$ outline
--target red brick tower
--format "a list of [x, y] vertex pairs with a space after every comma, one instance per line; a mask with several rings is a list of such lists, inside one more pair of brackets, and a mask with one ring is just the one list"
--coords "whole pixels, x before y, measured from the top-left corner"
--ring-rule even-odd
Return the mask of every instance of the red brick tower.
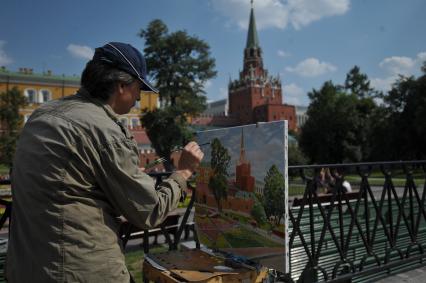
[[289, 129], [296, 129], [296, 115], [294, 106], [286, 105], [282, 105], [282, 95], [281, 82], [279, 76], [275, 77], [269, 76], [267, 70], [263, 68], [262, 49], [260, 48], [256, 26], [253, 5], [253, 0], [252, 3], [246, 46], [244, 50], [244, 56], [243, 69], [239, 74], [239, 79], [235, 80], [230, 80], [228, 87], [229, 105], [229, 115], [237, 119], [241, 125], [253, 123], [261, 121], [289, 120]]

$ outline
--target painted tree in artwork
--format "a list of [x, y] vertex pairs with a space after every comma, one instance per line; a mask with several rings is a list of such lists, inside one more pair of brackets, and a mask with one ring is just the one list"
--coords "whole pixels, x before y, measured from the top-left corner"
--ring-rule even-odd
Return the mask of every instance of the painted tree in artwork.
[[215, 138], [211, 144], [211, 168], [213, 173], [209, 180], [209, 189], [213, 192], [219, 211], [223, 211], [222, 210], [221, 200], [227, 198], [227, 194], [228, 186], [227, 181], [228, 173], [228, 169], [231, 159], [227, 149], [222, 145], [219, 139]]
[[266, 176], [264, 180], [265, 182], [263, 196], [263, 204], [267, 218], [273, 221], [273, 224], [278, 225], [284, 215], [285, 209], [284, 197], [285, 191], [285, 182], [284, 178], [282, 174], [274, 164], [268, 171]]

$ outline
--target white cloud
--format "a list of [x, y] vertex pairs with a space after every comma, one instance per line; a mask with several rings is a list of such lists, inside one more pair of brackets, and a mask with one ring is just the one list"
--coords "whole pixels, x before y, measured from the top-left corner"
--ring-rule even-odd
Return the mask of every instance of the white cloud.
[[11, 64], [13, 62], [12, 58], [8, 56], [4, 50], [4, 47], [6, 43], [6, 41], [2, 40], [0, 40], [0, 66], [5, 66]]
[[[258, 29], [268, 28], [272, 27], [282, 29], [286, 28], [290, 23], [296, 30], [313, 22], [326, 17], [345, 14], [350, 9], [350, 0], [256, 0], [254, 4], [256, 23]], [[248, 25], [248, 19], [250, 4], [248, 0], [211, 0], [212, 6], [243, 29], [247, 29]]]
[[371, 79], [371, 84], [375, 89], [380, 90], [386, 92], [390, 90], [393, 84], [399, 77], [399, 75], [409, 76], [418, 74], [424, 61], [426, 61], [426, 52], [419, 52], [414, 59], [412, 58], [404, 56], [394, 56], [388, 57], [382, 60], [379, 64], [379, 66], [388, 72], [389, 76], [384, 78], [375, 78]]
[[408, 75], [412, 73], [416, 64], [416, 61], [411, 58], [407, 57], [394, 56], [386, 58], [378, 65], [392, 75], [402, 74], [403, 75]]
[[423, 64], [424, 61], [426, 61], [426, 52], [421, 52], [417, 54], [417, 61], [421, 61], [418, 63]]
[[288, 0], [288, 5], [290, 9], [290, 18], [289, 20], [295, 29], [300, 29], [300, 28], [320, 19], [326, 17], [345, 14], [349, 10], [350, 4], [350, 0]]
[[314, 58], [307, 58], [296, 65], [296, 67], [287, 67], [285, 70], [292, 73], [295, 73], [301, 76], [306, 77], [314, 77], [322, 75], [327, 73], [336, 71], [337, 67], [327, 62], [320, 62], [318, 59]]
[[95, 51], [91, 48], [87, 46], [73, 44], [69, 44], [67, 48], [68, 52], [70, 52], [71, 55], [77, 58], [85, 59], [89, 60], [92, 59], [94, 52]]
[[300, 87], [294, 83], [290, 83], [292, 84], [285, 85], [282, 87], [284, 103], [292, 105], [301, 105], [305, 103], [306, 98], [306, 94], [304, 90]]
[[398, 79], [398, 76], [394, 75], [393, 75], [386, 78], [374, 78], [370, 80], [371, 85], [374, 89], [382, 91], [386, 93], [387, 92], [391, 89], [392, 84]]
[[291, 55], [290, 53], [283, 50], [278, 50], [277, 53], [278, 56], [283, 58], [291, 56]]

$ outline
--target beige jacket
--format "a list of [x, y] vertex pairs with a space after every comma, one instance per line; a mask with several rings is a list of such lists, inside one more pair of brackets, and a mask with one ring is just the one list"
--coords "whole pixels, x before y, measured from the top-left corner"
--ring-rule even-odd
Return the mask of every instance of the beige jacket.
[[45, 104], [35, 111], [26, 124], [19, 139], [12, 175], [13, 206], [10, 237], [7, 258], [7, 276], [10, 282], [94, 282], [98, 283], [115, 282], [129, 282], [129, 274], [126, 268], [120, 240], [117, 235], [118, 225], [117, 217], [123, 215], [132, 223], [142, 228], [152, 227], [162, 222], [169, 212], [177, 207], [182, 189], [186, 188], [186, 181], [178, 174], [173, 174], [155, 189], [153, 180], [139, 169], [139, 161], [137, 145], [127, 129], [118, 122], [117, 117], [109, 106], [97, 100], [92, 100], [84, 90], [80, 90], [78, 94]]

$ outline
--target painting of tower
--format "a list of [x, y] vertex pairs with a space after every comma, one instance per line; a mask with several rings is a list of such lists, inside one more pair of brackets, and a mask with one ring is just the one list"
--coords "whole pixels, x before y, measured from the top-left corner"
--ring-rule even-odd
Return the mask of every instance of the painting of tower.
[[288, 220], [286, 211], [287, 207], [287, 164], [286, 159], [287, 125], [286, 121], [271, 122], [197, 132], [197, 143], [210, 143], [210, 149], [204, 149], [205, 156], [197, 173], [195, 195], [195, 225], [200, 242], [207, 247], [247, 257], [252, 260], [267, 261], [269, 267], [279, 270], [283, 270], [286, 245], [288, 239], [287, 226]]
[[254, 192], [255, 179], [251, 174], [251, 167], [250, 162], [246, 160], [245, 154], [244, 141], [244, 128], [241, 128], [241, 142], [240, 155], [239, 159], [238, 164], [236, 167], [236, 182], [235, 180], [236, 185], [240, 190], [250, 192]]

